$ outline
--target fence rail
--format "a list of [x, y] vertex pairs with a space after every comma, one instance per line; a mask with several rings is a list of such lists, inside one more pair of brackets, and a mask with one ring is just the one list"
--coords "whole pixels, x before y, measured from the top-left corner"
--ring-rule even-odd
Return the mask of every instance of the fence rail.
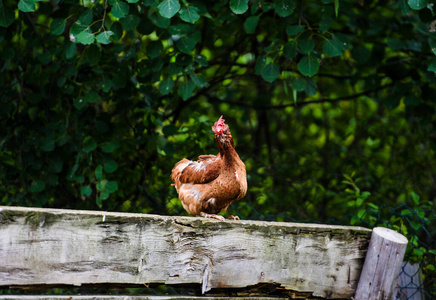
[[[372, 231], [363, 227], [254, 221], [220, 221], [201, 218], [160, 216], [154, 215], [13, 207], [0, 207], [0, 286], [20, 288], [27, 287], [101, 285], [131, 286], [148, 284], [191, 285], [200, 287], [203, 293], [225, 289], [238, 289], [267, 286], [289, 297], [319, 297], [331, 299], [352, 298], [356, 290]], [[125, 296], [129, 299], [168, 299], [133, 296]], [[47, 296], [34, 296], [27, 299], [53, 299]], [[0, 295], [0, 299], [18, 299], [11, 295]], [[107, 295], [100, 299], [112, 299]]]

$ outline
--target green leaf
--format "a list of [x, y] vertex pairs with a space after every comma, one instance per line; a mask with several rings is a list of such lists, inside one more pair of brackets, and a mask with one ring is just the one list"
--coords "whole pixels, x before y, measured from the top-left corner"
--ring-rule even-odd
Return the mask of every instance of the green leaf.
[[295, 91], [299, 92], [304, 90], [306, 85], [306, 81], [305, 78], [292, 78], [290, 83], [293, 90], [297, 90]]
[[92, 91], [88, 93], [82, 98], [87, 102], [89, 103], [93, 103], [97, 102], [97, 103], [101, 102], [101, 99], [99, 95], [96, 91]]
[[419, 205], [420, 197], [420, 196], [413, 191], [412, 190], [411, 195], [415, 205]]
[[28, 112], [29, 118], [33, 121], [35, 120], [38, 114], [38, 108], [36, 107], [32, 107], [30, 108], [29, 108]]
[[92, 8], [86, 8], [81, 14], [79, 17], [79, 22], [85, 25], [90, 25], [93, 19], [93, 12]]
[[116, 181], [109, 181], [105, 179], [101, 179], [103, 180], [98, 181], [97, 186], [97, 190], [101, 191], [102, 192], [111, 193], [115, 192], [118, 188], [118, 185]]
[[121, 37], [123, 33], [123, 29], [121, 23], [117, 21], [110, 26], [110, 30], [114, 33], [113, 38], [116, 41], [118, 41]]
[[286, 58], [291, 59], [293, 59], [297, 54], [297, 44], [294, 42], [287, 42], [284, 46], [283, 50], [283, 54], [284, 54]]
[[295, 8], [296, 2], [295, 0], [275, 0], [274, 3], [274, 8], [277, 14], [281, 17], [285, 17], [290, 16], [293, 12]]
[[21, 11], [26, 12], [34, 12], [36, 8], [35, 4], [35, 0], [20, 0], [18, 4], [18, 7]]
[[306, 78], [306, 83], [305, 88], [304, 90], [307, 95], [311, 96], [316, 94], [317, 92], [317, 87], [314, 81], [310, 78]]
[[336, 18], [338, 15], [339, 7], [340, 3], [339, 5], [339, 0], [334, 0], [334, 5]]
[[139, 25], [140, 21], [140, 20], [139, 16], [133, 14], [129, 14], [124, 18], [120, 20], [120, 22], [124, 30], [129, 31], [129, 30], [133, 30]]
[[162, 80], [159, 84], [159, 90], [162, 95], [166, 95], [170, 93], [174, 86], [174, 82], [172, 78], [169, 77]]
[[428, 66], [427, 70], [429, 71], [436, 72], [436, 60], [433, 60], [431, 64]]
[[83, 186], [81, 189], [81, 196], [90, 196], [92, 193], [92, 188], [89, 186]]
[[198, 63], [199, 65], [204, 66], [208, 66], [208, 62], [206, 57], [203, 55], [195, 55], [194, 57], [194, 61]]
[[394, 38], [389, 38], [388, 37], [387, 42], [388, 47], [395, 51], [397, 51], [406, 48], [406, 45], [400, 39]]
[[253, 34], [255, 31], [259, 21], [259, 17], [257, 16], [249, 16], [244, 23], [244, 29], [247, 34]]
[[318, 72], [319, 64], [318, 59], [315, 55], [307, 54], [309, 55], [305, 56], [299, 61], [298, 66], [299, 71], [304, 75], [311, 77], [317, 73]]
[[194, 24], [195, 22], [199, 20], [200, 17], [199, 13], [199, 9], [197, 7], [190, 5], [183, 8], [179, 11], [180, 17], [183, 21]]
[[266, 64], [267, 58], [265, 55], [262, 55], [258, 57], [255, 65], [255, 74], [257, 75], [261, 75], [261, 73]]
[[436, 40], [431, 39], [430, 41], [429, 39], [429, 44], [430, 48], [434, 55], [435, 54], [436, 56]]
[[399, 0], [397, 4], [397, 7], [403, 15], [406, 15], [410, 13], [411, 11], [410, 7], [407, 3], [407, 0]]
[[269, 63], [262, 69], [261, 74], [262, 78], [267, 81], [270, 82], [272, 82], [276, 80], [280, 73], [280, 68], [278, 64], [276, 63]]
[[194, 38], [185, 36], [186, 37], [181, 37], [176, 43], [176, 47], [182, 52], [187, 54], [193, 51], [195, 47], [197, 42], [196, 41]]
[[102, 165], [98, 165], [95, 170], [94, 173], [95, 177], [97, 180], [101, 180], [103, 176], [103, 169]]
[[90, 29], [86, 29], [76, 36], [76, 38], [75, 42], [80, 43], [86, 45], [92, 44], [94, 42], [95, 38], [95, 37], [91, 31]]
[[167, 18], [161, 16], [160, 14], [156, 13], [152, 13], [149, 17], [151, 21], [154, 25], [159, 27], [161, 28], [165, 28], [169, 26], [171, 24], [171, 20]]
[[45, 182], [41, 180], [37, 180], [33, 182], [32, 183], [29, 188], [29, 191], [33, 193], [38, 193], [44, 190], [45, 188]]
[[286, 31], [287, 35], [294, 36], [292, 35], [296, 35], [304, 30], [305, 28], [304, 26], [294, 25], [292, 26], [290, 26], [286, 27]]
[[294, 103], [295, 107], [297, 104], [297, 90], [293, 90], [293, 95]]
[[73, 104], [76, 108], [80, 110], [81, 109], [85, 106], [87, 102], [84, 98], [85, 97], [79, 97], [74, 99]]
[[76, 54], [77, 48], [76, 44], [72, 42], [67, 42], [67, 44], [65, 46], [65, 55], [66, 59], [71, 59]]
[[83, 151], [88, 152], [90, 152], [94, 150], [97, 146], [97, 144], [93, 137], [89, 136], [88, 136], [83, 139]]
[[306, 54], [310, 52], [314, 49], [315, 44], [313, 40], [312, 40], [310, 36], [307, 36], [307, 38], [304, 38], [300, 40], [299, 39], [298, 46], [303, 53]]
[[195, 30], [195, 26], [190, 25], [192, 24], [187, 24], [182, 22], [176, 25], [173, 25], [169, 27], [168, 31], [171, 35], [175, 35], [182, 36], [187, 35], [191, 33]]
[[327, 31], [330, 27], [334, 19], [329, 16], [325, 15], [321, 18], [320, 27], [321, 31]]
[[[74, 38], [75, 37], [88, 28], [88, 26], [84, 25], [79, 22], [76, 22], [71, 26], [70, 31], [70, 36], [71, 34]], [[70, 38], [71, 40], [71, 37]]]
[[164, 0], [157, 6], [159, 13], [162, 17], [170, 19], [171, 18], [180, 10], [180, 4], [178, 0]]
[[110, 31], [106, 31], [99, 33], [96, 37], [97, 42], [101, 44], [109, 44], [111, 42], [110, 39], [111, 36], [114, 35], [114, 32]]
[[202, 88], [210, 86], [206, 79], [199, 75], [193, 74], [189, 75], [197, 87]]
[[120, 146], [119, 142], [107, 142], [101, 146], [102, 151], [106, 153], [110, 153], [119, 148]]
[[182, 71], [183, 67], [175, 63], [170, 63], [167, 70], [168, 70], [168, 74], [171, 75], [176, 75], [180, 73]]
[[108, 180], [104, 179], [100, 180], [97, 183], [96, 187], [98, 191], [104, 191], [106, 187]]
[[60, 35], [64, 32], [66, 23], [66, 20], [64, 19], [53, 19], [50, 25], [50, 29], [52, 34], [55, 35]]
[[248, 9], [248, 0], [230, 0], [230, 9], [236, 14], [241, 14], [245, 13]]
[[109, 92], [112, 86], [112, 83], [110, 79], [109, 78], [105, 78], [100, 82], [102, 91], [106, 93]]
[[104, 171], [107, 173], [112, 173], [118, 169], [118, 166], [117, 162], [111, 159], [107, 159], [103, 164]]
[[414, 10], [419, 10], [425, 8], [427, 5], [427, 0], [408, 0], [408, 3], [410, 7]]
[[161, 54], [163, 50], [163, 46], [161, 41], [159, 40], [155, 41], [153, 41], [148, 44], [146, 48], [147, 56], [152, 59], [157, 57]]
[[190, 98], [195, 88], [195, 86], [194, 82], [190, 79], [189, 79], [182, 83], [178, 90], [178, 93], [179, 95], [184, 101]]
[[105, 192], [101, 192], [98, 198], [97, 199], [97, 205], [99, 205], [99, 207], [102, 207], [102, 200], [107, 200], [109, 198], [110, 194], [111, 193]]
[[342, 49], [341, 44], [338, 40], [334, 39], [330, 39], [330, 40], [325, 41], [323, 45], [323, 53], [328, 56], [331, 57], [340, 56], [342, 52]]
[[47, 136], [42, 142], [41, 146], [41, 150], [48, 152], [53, 151], [55, 148], [55, 141], [53, 137], [51, 136]]
[[120, 19], [125, 17], [129, 12], [129, 5], [121, 0], [109, 0], [109, 4], [113, 7], [112, 8], [111, 12], [114, 17]]
[[348, 38], [348, 37], [343, 34], [339, 33], [337, 33], [334, 35], [334, 39], [338, 41], [341, 46], [341, 47], [343, 51], [347, 50], [350, 46], [350, 44]]
[[106, 188], [107, 191], [111, 193], [116, 192], [114, 191], [118, 190], [118, 185], [116, 181], [108, 181]]
[[3, 2], [1, 3], [0, 4], [0, 26], [3, 27], [7, 28], [8, 27], [12, 24], [15, 18], [15, 14], [14, 10], [4, 6]]

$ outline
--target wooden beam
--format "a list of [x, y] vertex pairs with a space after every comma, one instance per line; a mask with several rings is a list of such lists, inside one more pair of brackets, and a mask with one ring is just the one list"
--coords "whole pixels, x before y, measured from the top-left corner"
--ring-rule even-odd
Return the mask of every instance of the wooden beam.
[[351, 298], [354, 293], [366, 253], [371, 230], [359, 227], [253, 221], [220, 221], [212, 219], [104, 212], [12, 207], [0, 207], [0, 286], [58, 285], [111, 284], [200, 284], [204, 292], [220, 288], [238, 288], [264, 283], [273, 284], [281, 288], [326, 298]]
[[406, 237], [395, 231], [387, 228], [377, 227], [373, 231], [364, 265], [362, 271], [356, 291], [355, 300], [365, 300], [392, 299], [398, 277], [402, 264], [408, 241]]
[[[183, 300], [253, 300], [253, 297], [218, 297], [196, 296], [146, 296], [134, 295], [136, 296], [128, 295], [63, 295], [0, 295], [0, 300], [91, 300], [89, 299], [96, 300], [174, 300], [178, 299]], [[254, 299], [265, 300], [274, 300], [289, 299], [286, 297], [257, 297]]]

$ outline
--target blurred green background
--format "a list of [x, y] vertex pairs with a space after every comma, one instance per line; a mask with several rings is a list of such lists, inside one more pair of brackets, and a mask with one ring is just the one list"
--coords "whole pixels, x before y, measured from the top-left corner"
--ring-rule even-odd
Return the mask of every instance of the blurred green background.
[[[0, 197], [2, 205], [89, 209], [176, 215], [186, 215], [169, 178], [173, 165], [182, 158], [196, 159], [198, 155], [218, 153], [210, 127], [222, 114], [230, 127], [239, 155], [246, 164], [249, 188], [246, 197], [230, 206], [229, 213], [237, 214], [243, 219], [337, 221], [345, 225], [366, 223], [368, 227], [382, 223], [403, 233], [413, 240], [425, 242], [425, 247], [416, 242], [413, 261], [436, 256], [434, 216], [436, 192], [436, 114], [436, 19], [434, 1], [421, 0], [377, 1], [351, 1], [333, 0], [311, 1], [279, 0], [272, 1], [110, 0], [19, 0], [3, 0], [0, 4], [0, 100]], [[392, 214], [380, 214], [372, 218], [368, 211], [378, 212], [381, 207], [405, 207]], [[416, 224], [403, 216], [418, 216]], [[434, 262], [429, 270], [434, 275]]]

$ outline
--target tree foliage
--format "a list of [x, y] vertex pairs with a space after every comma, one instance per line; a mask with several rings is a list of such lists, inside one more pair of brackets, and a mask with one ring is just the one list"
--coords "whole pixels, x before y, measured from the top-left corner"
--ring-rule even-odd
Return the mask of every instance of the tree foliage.
[[175, 0], [19, 0], [3, 0], [0, 4], [1, 103], [0, 182], [2, 204], [13, 205], [64, 207], [176, 214], [183, 211], [169, 179], [171, 168], [181, 158], [217, 152], [209, 126], [222, 114], [230, 125], [240, 155], [247, 165], [249, 188], [246, 198], [233, 205], [242, 217], [248, 217], [253, 209], [265, 214], [278, 215], [283, 213], [298, 219], [309, 218], [320, 221], [354, 212], [368, 203], [403, 204], [415, 205], [410, 195], [413, 190], [427, 203], [436, 197], [435, 135], [436, 63], [436, 21], [433, 1], [305, 1], [285, 0], [259, 1], [237, 0], [223, 1]]

